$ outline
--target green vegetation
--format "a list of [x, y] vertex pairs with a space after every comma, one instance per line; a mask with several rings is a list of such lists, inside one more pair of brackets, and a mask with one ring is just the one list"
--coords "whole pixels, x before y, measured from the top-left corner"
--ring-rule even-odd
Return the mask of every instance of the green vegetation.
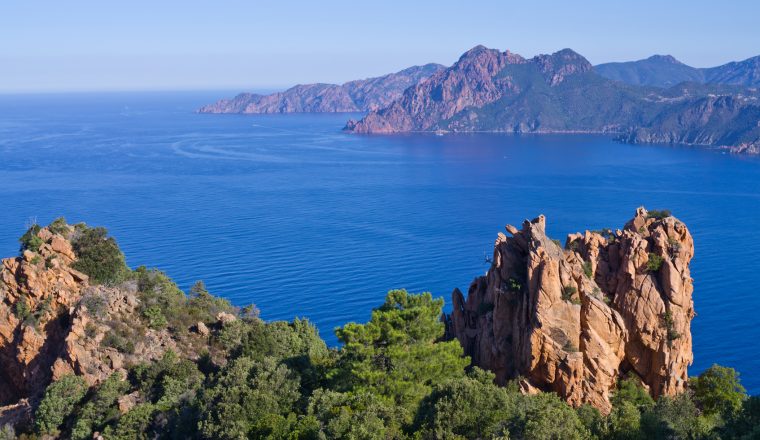
[[14, 314], [17, 319], [21, 321], [25, 321], [33, 314], [28, 304], [26, 296], [21, 296], [15, 304], [14, 310]]
[[666, 218], [671, 216], [671, 211], [669, 210], [651, 210], [647, 212], [647, 218], [651, 218], [659, 220]]
[[646, 267], [649, 272], [655, 272], [659, 271], [662, 266], [664, 259], [658, 255], [653, 253], [648, 253], [648, 259]]
[[71, 238], [72, 246], [77, 258], [73, 267], [89, 276], [92, 283], [105, 284], [115, 284], [125, 279], [130, 272], [126, 265], [125, 258], [114, 238], [109, 236], [107, 230], [101, 227], [90, 228], [82, 224], [75, 226], [75, 230]]
[[[687, 393], [653, 400], [633, 372], [623, 379], [612, 396], [612, 411], [606, 416], [588, 405], [574, 409], [554, 394], [522, 395], [515, 381], [497, 387], [494, 374], [472, 367], [457, 340], [444, 340], [445, 326], [441, 319], [444, 301], [427, 294], [412, 294], [404, 290], [392, 290], [366, 323], [349, 323], [335, 330], [342, 347], [329, 349], [308, 320], [264, 322], [253, 305], [240, 310], [211, 294], [200, 281], [186, 295], [162, 272], [142, 267], [119, 275], [122, 283], [137, 288], [139, 317], [135, 322], [107, 321], [105, 298], [87, 294], [81, 300], [98, 324], [91, 323], [84, 330], [90, 338], [98, 332], [97, 325], [106, 324], [112, 329], [101, 343], [125, 353], [134, 353], [136, 343], [151, 329], [169, 332], [177, 343], [177, 352], [167, 350], [160, 360], [130, 366], [126, 379], [116, 373], [89, 390], [82, 377], [67, 375], [49, 385], [35, 411], [33, 432], [14, 432], [10, 426], [0, 427], [0, 439], [53, 437], [89, 440], [97, 432], [107, 439], [426, 439], [610, 439], [751, 439], [760, 436], [760, 397], [748, 398], [735, 370], [715, 365], [690, 381]], [[99, 256], [112, 268], [100, 274], [122, 272], [114, 252], [103, 249], [85, 254], [93, 264]], [[44, 304], [35, 311], [25, 309], [26, 301], [18, 301], [16, 314], [27, 319], [47, 312]], [[190, 331], [200, 322], [209, 323], [208, 334], [201, 338]], [[661, 318], [670, 338], [675, 323], [667, 312]], [[90, 247], [113, 246], [105, 233], [97, 233], [101, 238]], [[577, 287], [563, 287], [563, 299], [573, 301]], [[562, 349], [571, 354], [579, 349], [568, 340]], [[217, 320], [219, 313], [234, 314], [235, 320]], [[510, 289], [521, 290], [521, 284], [509, 279]], [[494, 306], [485, 305], [484, 314]]]
[[675, 324], [672, 315], [668, 310], [662, 315], [662, 326], [666, 329], [667, 333], [667, 337], [669, 342], [680, 338], [680, 334], [675, 330], [674, 325]]
[[587, 278], [593, 279], [593, 270], [592, 263], [589, 261], [584, 261], [583, 266], [582, 264], [583, 271]]
[[29, 250], [33, 252], [39, 252], [40, 246], [45, 242], [37, 235], [42, 228], [38, 224], [33, 224], [18, 241], [22, 244], [20, 250], [22, 252], [26, 250]]
[[568, 301], [566, 300], [570, 300], [573, 295], [577, 292], [577, 288], [574, 286], [567, 285], [569, 286], [563, 286], [562, 291], [562, 299]]
[[[126, 381], [116, 374], [88, 391], [81, 377], [66, 376], [49, 386], [35, 415], [35, 433], [85, 440], [98, 432], [108, 439], [196, 438], [201, 439], [499, 439], [661, 439], [756, 438], [760, 416], [760, 399], [747, 397], [733, 369], [715, 366], [690, 381], [690, 390], [678, 396], [653, 400], [633, 373], [621, 381], [612, 396], [613, 410], [605, 417], [589, 405], [574, 409], [554, 394], [522, 395], [514, 381], [503, 387], [494, 384], [494, 374], [471, 367], [457, 341], [443, 341], [444, 326], [440, 319], [443, 301], [426, 294], [414, 295], [400, 289], [390, 292], [366, 324], [351, 323], [335, 330], [343, 345], [341, 349], [329, 349], [308, 321], [265, 323], [252, 307], [238, 313], [238, 318], [211, 333], [208, 348], [217, 350], [216, 361], [206, 354], [193, 362], [171, 351], [155, 362], [132, 366]], [[200, 282], [189, 295], [184, 295], [164, 274], [142, 268], [133, 277], [167, 320], [167, 328], [217, 310], [231, 310], [227, 304], [209, 294]], [[133, 401], [126, 413], [119, 411], [121, 398]], [[100, 307], [96, 300], [84, 298], [93, 309]], [[578, 350], [568, 341], [564, 351], [573, 352]]]
[[35, 413], [35, 417], [34, 422], [37, 433], [53, 435], [57, 434], [64, 423], [71, 416], [77, 405], [86, 394], [87, 390], [85, 380], [78, 376], [68, 375], [57, 381], [52, 383], [46, 390], [43, 398]]
[[731, 418], [741, 411], [743, 401], [746, 395], [746, 391], [739, 381], [738, 373], [733, 369], [717, 365], [713, 365], [699, 376], [690, 379], [690, 389], [693, 390], [695, 400], [706, 414], [718, 414], [727, 418]]
[[67, 222], [64, 217], [59, 217], [49, 224], [48, 228], [53, 234], [57, 234], [62, 236], [67, 237], [70, 232], [70, 228]]
[[517, 280], [511, 277], [508, 280], [508, 287], [509, 291], [514, 292], [520, 292], [522, 289], [522, 284]]

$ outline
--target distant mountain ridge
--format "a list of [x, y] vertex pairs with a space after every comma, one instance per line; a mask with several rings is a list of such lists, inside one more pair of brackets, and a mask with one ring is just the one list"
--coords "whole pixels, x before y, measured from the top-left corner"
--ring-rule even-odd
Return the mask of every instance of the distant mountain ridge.
[[389, 105], [394, 100], [409, 86], [416, 84], [446, 67], [442, 65], [432, 63], [420, 66], [415, 66], [393, 73], [378, 77], [347, 82], [341, 85], [331, 84], [317, 84], [297, 85], [283, 92], [266, 95], [242, 93], [231, 99], [223, 99], [213, 104], [207, 105], [199, 109], [199, 113], [239, 113], [246, 114], [314, 112], [358, 112], [369, 111]]
[[[448, 69], [437, 72], [427, 80], [407, 89], [400, 98], [384, 108], [372, 111], [359, 121], [349, 121], [344, 129], [357, 133], [386, 133], [438, 131], [469, 132], [479, 131], [525, 133], [615, 133], [620, 140], [630, 142], [680, 143], [729, 147], [737, 151], [754, 152], [760, 149], [760, 126], [756, 117], [760, 95], [756, 89], [733, 85], [686, 82], [667, 89], [632, 84], [604, 77], [581, 55], [569, 49], [528, 59], [516, 54], [478, 46], [467, 52]], [[713, 74], [729, 78], [752, 79], [750, 74], [737, 75], [736, 66], [717, 69]], [[682, 72], [687, 72], [674, 58], [662, 57], [651, 60], [657, 63], [669, 63]]]
[[709, 68], [695, 68], [682, 63], [669, 55], [655, 55], [646, 59], [628, 62], [622, 62], [606, 63], [595, 66], [596, 72], [607, 78], [624, 82], [629, 84], [662, 87], [669, 87], [682, 82], [693, 82], [717, 84], [726, 84], [750, 87], [760, 87], [760, 55], [740, 62], [731, 62], [720, 66]]

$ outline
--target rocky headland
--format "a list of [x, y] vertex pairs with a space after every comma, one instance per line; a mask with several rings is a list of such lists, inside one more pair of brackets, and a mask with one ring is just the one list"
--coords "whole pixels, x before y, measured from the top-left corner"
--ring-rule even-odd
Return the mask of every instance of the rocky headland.
[[508, 236], [500, 233], [496, 241], [491, 266], [487, 274], [474, 280], [465, 298], [459, 290], [452, 292], [453, 311], [448, 320], [450, 334], [457, 338], [476, 366], [493, 371], [500, 383], [520, 377], [525, 392], [553, 391], [575, 406], [588, 403], [607, 413], [612, 409], [610, 398], [621, 378], [630, 375], [640, 382], [655, 397], [683, 392], [687, 384], [687, 368], [693, 360], [690, 322], [695, 315], [689, 266], [694, 253], [692, 237], [684, 224], [667, 213], [650, 212], [640, 207], [633, 218], [620, 230], [590, 231], [569, 235], [564, 246], [546, 236], [544, 216], [524, 222], [521, 229], [506, 225]]
[[371, 111], [360, 120], [348, 122], [344, 130], [356, 133], [454, 132], [559, 133], [611, 133], [619, 140], [635, 143], [645, 142], [712, 146], [747, 152], [755, 151], [760, 145], [760, 93], [756, 88], [745, 86], [746, 81], [716, 80], [709, 83], [683, 82], [668, 88], [626, 83], [603, 76], [581, 55], [567, 48], [550, 55], [539, 55], [529, 59], [515, 54], [477, 46], [464, 54], [450, 67], [434, 74], [428, 80], [408, 88], [402, 96], [384, 108]]
[[266, 95], [247, 93], [242, 93], [231, 99], [223, 99], [215, 103], [201, 107], [199, 113], [267, 114], [276, 113], [333, 112], [363, 112], [385, 107], [398, 98], [405, 89], [426, 79], [433, 74], [445, 68], [441, 65], [432, 63], [420, 66], [415, 66], [393, 73], [378, 77], [347, 82], [341, 85], [333, 84], [315, 84], [297, 85], [285, 91]]

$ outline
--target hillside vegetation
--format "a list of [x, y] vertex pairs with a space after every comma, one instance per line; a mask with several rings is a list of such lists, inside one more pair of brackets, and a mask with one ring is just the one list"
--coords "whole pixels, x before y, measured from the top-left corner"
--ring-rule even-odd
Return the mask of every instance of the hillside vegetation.
[[[79, 258], [75, 264], [89, 279], [90, 285], [72, 306], [71, 327], [89, 316], [79, 338], [99, 340], [101, 353], [120, 353], [122, 365], [100, 379], [94, 372], [79, 373], [75, 367], [57, 376], [36, 396], [30, 394], [30, 416], [25, 423], [8, 423], [0, 429], [0, 438], [211, 439], [539, 439], [758, 438], [760, 434], [760, 398], [747, 396], [734, 370], [716, 365], [690, 381], [687, 392], [655, 401], [633, 378], [622, 380], [612, 399], [613, 409], [607, 417], [588, 405], [573, 408], [553, 393], [522, 394], [515, 381], [497, 387], [493, 374], [471, 366], [457, 340], [446, 340], [442, 317], [443, 300], [402, 290], [391, 290], [366, 323], [349, 323], [335, 330], [342, 346], [329, 348], [307, 320], [264, 322], [253, 306], [238, 308], [210, 294], [200, 282], [186, 295], [162, 272], [144, 268], [128, 270], [116, 243], [104, 230], [84, 226], [70, 227], [63, 222], [27, 233], [21, 245], [28, 263], [60, 236], [72, 241]], [[139, 349], [145, 338], [162, 339], [163, 353], [148, 360]], [[37, 322], [19, 323], [23, 331], [45, 332], [38, 327], [46, 318], [42, 315]], [[106, 325], [114, 336], [107, 340], [100, 328]], [[56, 269], [40, 261], [36, 262], [40, 271]], [[126, 304], [134, 299], [134, 308], [118, 308], [112, 304]], [[30, 299], [27, 303], [34, 313], [38, 306]], [[100, 300], [97, 292], [111, 292]], [[109, 302], [114, 295], [121, 299]]]

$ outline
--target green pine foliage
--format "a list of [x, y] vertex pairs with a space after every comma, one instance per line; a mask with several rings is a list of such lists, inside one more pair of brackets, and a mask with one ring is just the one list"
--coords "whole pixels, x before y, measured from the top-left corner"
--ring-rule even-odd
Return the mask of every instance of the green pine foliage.
[[67, 375], [50, 384], [46, 390], [44, 396], [35, 413], [35, 428], [38, 434], [57, 435], [65, 423], [69, 422], [77, 404], [83, 399], [87, 391], [85, 380], [79, 376]]

